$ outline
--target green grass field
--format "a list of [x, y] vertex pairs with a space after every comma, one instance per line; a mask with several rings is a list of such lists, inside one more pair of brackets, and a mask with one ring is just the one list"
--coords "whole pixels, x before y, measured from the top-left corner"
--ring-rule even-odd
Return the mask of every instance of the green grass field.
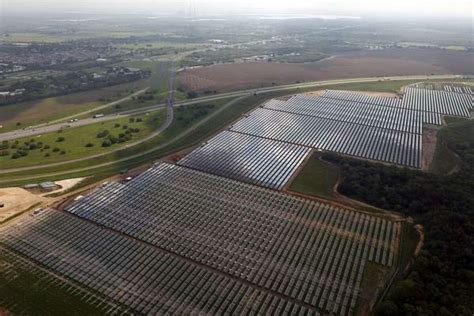
[[327, 199], [334, 199], [333, 189], [337, 182], [339, 177], [340, 171], [338, 167], [331, 164], [320, 159], [320, 153], [314, 153], [305, 166], [291, 184], [289, 188], [293, 191], [309, 195], [318, 196]]
[[[38, 179], [66, 179], [79, 174], [93, 176], [91, 182], [118, 173], [122, 170], [137, 167], [176, 151], [199, 143], [205, 137], [210, 136], [218, 129], [226, 126], [243, 112], [247, 111], [263, 100], [263, 97], [254, 97], [258, 99], [249, 98], [224, 111], [220, 112], [205, 124], [195, 127], [193, 126], [198, 123], [232, 99], [226, 99], [194, 105], [181, 113], [175, 114], [176, 119], [170, 127], [165, 131], [151, 140], [136, 146], [121, 150], [115, 153], [90, 160], [58, 166], [4, 174], [0, 174], [0, 179], [12, 179], [7, 183], [0, 184], [2, 187], [29, 182], [27, 181], [17, 181], [13, 177], [22, 176], [33, 176]], [[94, 165], [105, 163], [113, 162], [147, 150], [152, 151], [143, 156], [122, 162], [118, 162], [106, 167], [100, 167], [94, 168]], [[191, 114], [202, 107], [207, 107], [209, 113], [204, 116], [196, 116]], [[48, 173], [55, 173], [58, 172], [64, 172], [67, 174], [59, 176], [49, 176]], [[186, 131], [187, 133], [175, 141], [169, 142]], [[75, 170], [80, 168], [85, 170], [66, 172], [69, 170]], [[209, 105], [214, 105], [213, 109], [209, 109]], [[178, 120], [179, 116], [183, 119]], [[159, 149], [153, 149], [159, 147]]]
[[[429, 171], [438, 174], [447, 174], [455, 170], [460, 162], [460, 158], [449, 148], [450, 144], [448, 140], [451, 139], [455, 139], [459, 142], [465, 143], [468, 146], [472, 146], [474, 131], [474, 125], [472, 120], [462, 118], [446, 117], [445, 120], [448, 125], [444, 127], [438, 132], [436, 148], [432, 163]], [[451, 127], [457, 127], [454, 129]]]
[[97, 98], [92, 93], [81, 100], [81, 96], [77, 94], [66, 97], [55, 97], [9, 105], [0, 106], [0, 123], [3, 127], [0, 132], [5, 132], [17, 129], [27, 128], [26, 127], [45, 123], [82, 112], [89, 110], [104, 104], [104, 102], [99, 102]]
[[[130, 122], [130, 118], [126, 117], [118, 119], [75, 128], [65, 129], [61, 132], [56, 132], [25, 138], [10, 141], [10, 146], [18, 142], [18, 147], [24, 147], [25, 142], [30, 144], [32, 139], [35, 144], [42, 143], [42, 148], [29, 150], [27, 156], [12, 160], [11, 155], [15, 153], [17, 149], [12, 148], [8, 149], [10, 155], [0, 157], [0, 163], [2, 169], [29, 166], [70, 160], [111, 151], [124, 146], [131, 142], [138, 140], [152, 133], [162, 122], [166, 113], [164, 109], [147, 115], [140, 115], [133, 118], [134, 122]], [[139, 129], [138, 133], [131, 133], [131, 139], [125, 142], [114, 144], [109, 147], [103, 147], [102, 144], [108, 137], [97, 138], [98, 133], [107, 130], [109, 134], [117, 137], [121, 134], [126, 134], [124, 127]], [[58, 142], [58, 137], [63, 137], [64, 141]], [[136, 122], [139, 117], [143, 122]], [[92, 144], [92, 147], [86, 147], [87, 144]], [[49, 145], [49, 149], [44, 148]], [[60, 149], [55, 152], [55, 148]]]

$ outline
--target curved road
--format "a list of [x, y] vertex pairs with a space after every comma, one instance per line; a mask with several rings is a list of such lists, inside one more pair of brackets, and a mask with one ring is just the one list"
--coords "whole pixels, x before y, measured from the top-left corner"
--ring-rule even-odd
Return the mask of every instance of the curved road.
[[[299, 89], [337, 84], [353, 83], [374, 82], [382, 80], [391, 81], [409, 80], [450, 79], [458, 78], [458, 75], [437, 75], [435, 76], [403, 76], [379, 78], [379, 77], [364, 78], [346, 79], [330, 80], [279, 86], [259, 89], [255, 89], [226, 93], [213, 96], [198, 98], [192, 101], [184, 102], [175, 105], [190, 104], [216, 100], [233, 97], [241, 97], [228, 103], [202, 121], [193, 126], [186, 131], [165, 143], [146, 151], [111, 162], [95, 165], [90, 167], [64, 171], [55, 173], [49, 173], [48, 176], [64, 175], [74, 172], [79, 172], [111, 165], [139, 157], [164, 147], [186, 135], [196, 127], [206, 122], [215, 115], [240, 100], [258, 91], [257, 93], [263, 93]], [[110, 152], [95, 155], [87, 157], [44, 165], [7, 169], [0, 170], [0, 174], [6, 174], [15, 172], [33, 170], [79, 162], [107, 155], [125, 149], [122, 147]], [[170, 92], [167, 104], [167, 118], [163, 125], [156, 131], [145, 138], [130, 144], [125, 147], [126, 148], [134, 146], [144, 142], [156, 136], [170, 126], [173, 120], [173, 106], [175, 106], [172, 95], [173, 87], [170, 80]], [[0, 183], [9, 182], [15, 180], [25, 180], [39, 177], [43, 175], [36, 175], [34, 176], [29, 176], [14, 178], [6, 180], [0, 180]], [[147, 108], [147, 111], [159, 106], [162, 107], [165, 105], [159, 105]]]

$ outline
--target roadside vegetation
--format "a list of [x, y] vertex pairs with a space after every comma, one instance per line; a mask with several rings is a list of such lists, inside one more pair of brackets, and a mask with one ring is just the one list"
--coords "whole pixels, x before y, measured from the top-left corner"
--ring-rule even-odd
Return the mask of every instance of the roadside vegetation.
[[28, 166], [70, 160], [102, 153], [121, 147], [130, 142], [138, 140], [150, 134], [158, 128], [163, 121], [165, 114], [165, 110], [161, 110], [148, 115], [144, 115], [133, 117], [126, 117], [110, 121], [97, 123], [85, 126], [73, 128], [67, 128], [59, 131], [27, 138], [23, 138], [9, 141], [5, 141], [0, 144], [0, 162], [2, 169]]

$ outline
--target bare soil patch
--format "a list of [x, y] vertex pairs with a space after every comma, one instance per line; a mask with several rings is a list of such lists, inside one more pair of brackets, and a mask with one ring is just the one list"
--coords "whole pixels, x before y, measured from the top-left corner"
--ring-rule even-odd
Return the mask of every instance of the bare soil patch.
[[383, 92], [379, 92], [361, 91], [350, 91], [352, 92], [369, 96], [378, 97], [394, 98], [398, 98], [400, 96], [395, 93]]
[[64, 192], [71, 189], [85, 179], [87, 178], [83, 177], [81, 178], [68, 179], [66, 180], [56, 181], [55, 183], [61, 187], [60, 189], [50, 192], [42, 195], [45, 196], [52, 194]]
[[316, 91], [303, 93], [304, 95], [311, 96], [315, 96], [317, 97], [323, 95], [325, 92], [325, 90], [320, 90]]
[[415, 258], [418, 255], [423, 247], [425, 239], [424, 229], [422, 225], [417, 224], [416, 226], [415, 224], [415, 228], [418, 233], [420, 237], [414, 253]]
[[289, 84], [307, 81], [347, 78], [383, 76], [421, 75], [435, 74], [474, 73], [473, 52], [459, 52], [436, 49], [387, 49], [380, 51], [364, 51], [348, 53], [314, 63], [296, 64], [269, 62], [241, 63], [216, 65], [187, 70], [180, 73], [182, 87], [187, 90], [204, 91], [226, 91], [257, 88], [274, 85]]
[[422, 170], [428, 170], [433, 160], [437, 145], [437, 136], [438, 130], [433, 128], [424, 128], [423, 132], [422, 147]]
[[0, 222], [2, 222], [9, 218], [18, 214], [26, 210], [36, 204], [41, 203], [46, 201], [46, 199], [40, 196], [31, 193], [21, 188], [4, 188], [0, 190], [0, 200], [5, 204], [3, 208], [0, 208]]

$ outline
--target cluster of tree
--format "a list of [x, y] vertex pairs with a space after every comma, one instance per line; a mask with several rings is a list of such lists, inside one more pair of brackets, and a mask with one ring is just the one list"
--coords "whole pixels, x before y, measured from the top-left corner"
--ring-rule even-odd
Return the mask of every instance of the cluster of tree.
[[[102, 143], [102, 147], [109, 147], [113, 145], [113, 144], [122, 143], [126, 142], [132, 139], [134, 133], [139, 133], [141, 129], [137, 128], [133, 128], [126, 126], [128, 125], [123, 125], [122, 128], [124, 131], [116, 136], [113, 135], [107, 130], [100, 131], [96, 136], [100, 139], [103, 139]], [[85, 147], [93, 147], [93, 143], [89, 143], [85, 145], [87, 146]], [[120, 127], [120, 123], [115, 125], [116, 128]]]
[[[21, 143], [17, 140], [10, 143], [9, 141], [3, 141], [0, 145], [0, 157], [11, 156], [11, 159], [17, 159], [28, 156], [29, 152], [37, 150], [41, 152], [45, 152], [45, 157], [48, 157], [52, 154], [48, 151], [50, 150], [54, 153], [58, 153], [62, 155], [66, 154], [66, 151], [54, 146], [53, 150], [49, 145], [42, 142], [32, 139]], [[65, 141], [65, 137], [58, 137], [57, 142], [61, 142]]]
[[[150, 71], [130, 71], [126, 68], [115, 69], [111, 67], [106, 73], [97, 74], [81, 71], [75, 71], [59, 76], [48, 76], [44, 78], [34, 78], [24, 81], [15, 82], [5, 89], [14, 93], [0, 99], [0, 105], [4, 104], [8, 104], [40, 98], [62, 95], [105, 87], [111, 86], [142, 79], [150, 75]], [[16, 94], [15, 91], [22, 91]]]
[[425, 246], [414, 262], [409, 273], [395, 283], [389, 294], [376, 310], [377, 315], [474, 315], [474, 128], [474, 122], [470, 121], [449, 127], [450, 132], [445, 134], [448, 145], [462, 160], [459, 171], [454, 174], [443, 176], [364, 162], [340, 157], [330, 154], [323, 155], [323, 159], [341, 165], [342, 175], [340, 192], [356, 199], [387, 209], [402, 212], [413, 217], [417, 223], [423, 224], [425, 231]]
[[177, 108], [176, 116], [176, 120], [180, 122], [186, 126], [190, 124], [193, 121], [195, 121], [209, 114], [209, 112], [216, 106], [213, 104], [207, 104], [203, 105], [198, 105], [182, 106]]

